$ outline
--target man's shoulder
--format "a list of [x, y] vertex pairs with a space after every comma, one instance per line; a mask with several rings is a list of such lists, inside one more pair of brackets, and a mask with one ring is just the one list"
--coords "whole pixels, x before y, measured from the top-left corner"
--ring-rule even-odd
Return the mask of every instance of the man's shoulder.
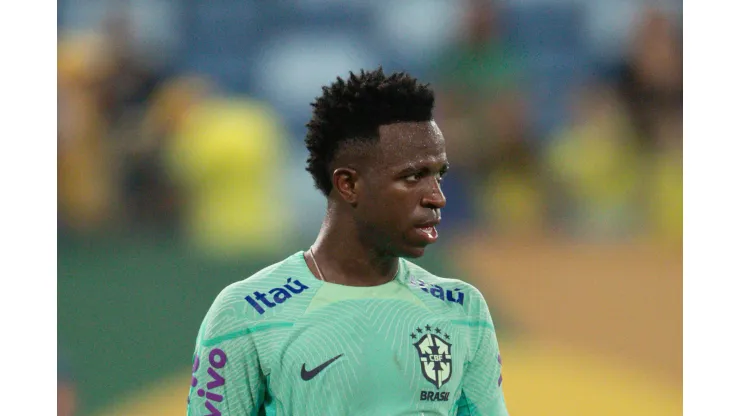
[[482, 303], [485, 304], [485, 300], [481, 292], [475, 285], [457, 278], [450, 278], [439, 276], [408, 260], [403, 260], [408, 270], [408, 284], [409, 286], [418, 288], [423, 291], [448, 302], [455, 302], [465, 307], [468, 312], [479, 309]]
[[480, 291], [472, 284], [463, 280], [456, 278], [443, 277], [431, 272], [424, 268], [410, 261], [404, 259], [404, 264], [408, 271], [408, 278], [410, 284], [421, 282], [434, 285], [434, 284], [446, 287], [453, 286], [462, 288], [476, 293], [476, 295], [480, 296]]
[[223, 288], [215, 300], [213, 304], [228, 304], [240, 299], [243, 301], [246, 294], [259, 290], [269, 289], [282, 280], [285, 280], [285, 276], [298, 274], [302, 272], [296, 259], [298, 252], [280, 261], [265, 267], [242, 280], [234, 282]]
[[203, 330], [208, 333], [202, 335], [207, 337], [222, 334], [271, 317], [274, 314], [265, 314], [265, 310], [272, 304], [269, 299], [266, 303], [259, 303], [259, 293], [274, 300], [273, 292], [278, 291], [278, 298], [283, 291], [288, 298], [307, 287], [301, 281], [306, 272], [300, 263], [303, 259], [301, 253], [296, 253], [283, 260], [266, 267], [243, 280], [235, 282], [222, 289], [213, 302], [206, 316]]

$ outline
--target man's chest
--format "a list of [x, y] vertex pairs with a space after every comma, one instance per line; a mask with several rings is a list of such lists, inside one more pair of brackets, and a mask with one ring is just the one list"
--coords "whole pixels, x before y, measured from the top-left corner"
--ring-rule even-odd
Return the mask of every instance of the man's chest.
[[296, 322], [289, 333], [270, 354], [269, 364], [270, 386], [273, 394], [290, 403], [301, 402], [318, 397], [325, 403], [349, 403], [354, 408], [381, 409], [377, 406], [396, 406], [390, 408], [451, 408], [459, 394], [465, 364], [470, 358], [474, 348], [467, 327], [454, 324], [454, 315], [400, 302], [382, 302], [378, 304], [362, 304], [323, 308], [306, 315]]

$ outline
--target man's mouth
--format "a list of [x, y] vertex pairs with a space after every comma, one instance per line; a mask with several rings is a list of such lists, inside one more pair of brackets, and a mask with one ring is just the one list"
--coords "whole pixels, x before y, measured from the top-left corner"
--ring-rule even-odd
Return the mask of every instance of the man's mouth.
[[435, 225], [431, 224], [429, 225], [424, 225], [415, 227], [419, 235], [430, 244], [435, 242], [438, 237], [438, 233]]

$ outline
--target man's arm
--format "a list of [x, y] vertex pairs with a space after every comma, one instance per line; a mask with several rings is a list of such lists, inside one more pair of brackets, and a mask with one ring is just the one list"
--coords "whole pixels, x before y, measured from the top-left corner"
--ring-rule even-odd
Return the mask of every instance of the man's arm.
[[226, 332], [222, 328], [235, 328], [229, 324], [228, 314], [219, 314], [219, 299], [217, 299], [203, 322], [196, 344], [193, 360], [193, 369], [188, 399], [187, 416], [218, 416], [222, 415], [245, 416], [256, 415], [263, 404], [266, 386], [265, 378], [261, 371], [257, 351], [249, 331], [243, 329]]
[[465, 366], [462, 383], [462, 394], [457, 403], [458, 409], [457, 416], [474, 416], [478, 415], [493, 416], [508, 416], [502, 388], [501, 359], [497, 338], [493, 324], [486, 302], [481, 295], [479, 317], [480, 339], [478, 347], [473, 359]]

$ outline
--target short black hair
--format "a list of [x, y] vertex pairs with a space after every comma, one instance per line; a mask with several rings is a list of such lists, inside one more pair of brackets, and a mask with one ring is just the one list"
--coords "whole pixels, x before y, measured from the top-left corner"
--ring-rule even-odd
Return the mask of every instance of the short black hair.
[[379, 139], [379, 126], [400, 122], [420, 122], [433, 120], [434, 93], [428, 84], [423, 84], [405, 72], [395, 72], [388, 76], [384, 74], [382, 67], [372, 71], [361, 70], [359, 76], [351, 72], [345, 81], [338, 76], [336, 82], [322, 88], [323, 94], [312, 103], [313, 115], [309, 123], [305, 143], [309, 153], [306, 170], [311, 173], [316, 187], [327, 197], [333, 188], [329, 167], [341, 145], [353, 141], [369, 142]]

